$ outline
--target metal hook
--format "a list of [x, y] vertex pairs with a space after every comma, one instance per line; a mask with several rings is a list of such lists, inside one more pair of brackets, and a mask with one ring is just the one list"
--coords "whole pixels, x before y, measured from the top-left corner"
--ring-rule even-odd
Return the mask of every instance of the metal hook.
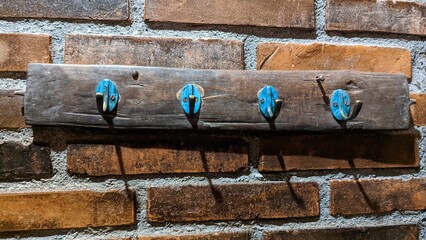
[[178, 94], [180, 94], [179, 98], [181, 103], [182, 108], [187, 116], [194, 116], [198, 114], [200, 110], [201, 106], [203, 92], [199, 86], [194, 84], [186, 84], [179, 92]]
[[98, 84], [96, 90], [96, 99], [98, 106], [102, 106], [103, 107], [99, 108], [100, 112], [103, 113], [108, 113], [113, 111], [116, 107], [119, 99], [119, 95], [115, 84], [112, 80], [108, 79], [102, 79]]
[[264, 117], [271, 120], [275, 119], [278, 115], [281, 109], [283, 102], [283, 100], [279, 98], [278, 94], [274, 87], [268, 85], [259, 90], [258, 95], [258, 99], [259, 107], [260, 111]]
[[352, 112], [350, 113], [351, 108], [349, 95], [342, 89], [338, 89], [333, 92], [331, 96], [330, 105], [331, 111], [335, 119], [336, 119], [340, 121], [348, 121], [354, 119], [359, 113], [360, 112], [363, 105], [363, 102], [359, 100], [356, 101]]

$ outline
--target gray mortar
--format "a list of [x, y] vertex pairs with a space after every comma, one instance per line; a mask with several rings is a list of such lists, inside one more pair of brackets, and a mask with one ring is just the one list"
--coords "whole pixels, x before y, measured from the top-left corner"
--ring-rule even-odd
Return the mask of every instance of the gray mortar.
[[[81, 239], [111, 237], [123, 237], [147, 235], [190, 234], [229, 231], [250, 231], [253, 239], [261, 239], [265, 230], [294, 229], [306, 229], [340, 227], [395, 225], [406, 224], [419, 224], [421, 228], [420, 239], [426, 239], [426, 211], [398, 212], [380, 216], [334, 217], [329, 215], [330, 199], [330, 179], [375, 179], [390, 178], [399, 179], [426, 178], [426, 127], [418, 127], [421, 133], [420, 152], [421, 166], [420, 171], [414, 173], [406, 170], [387, 170], [383, 171], [363, 170], [352, 172], [345, 171], [327, 174], [327, 172], [313, 173], [276, 174], [272, 177], [260, 174], [253, 166], [248, 174], [233, 178], [218, 175], [210, 180], [215, 184], [247, 182], [251, 183], [275, 180], [288, 180], [292, 182], [317, 182], [320, 187], [320, 208], [321, 214], [319, 220], [310, 222], [297, 222], [285, 220], [268, 221], [264, 220], [197, 223], [169, 223], [162, 225], [152, 224], [146, 221], [146, 190], [149, 186], [184, 185], [208, 185], [208, 178], [200, 176], [171, 177], [167, 175], [159, 175], [154, 178], [133, 179], [128, 181], [128, 185], [137, 192], [138, 207], [137, 212], [137, 228], [112, 228], [108, 227], [93, 229], [35, 231], [6, 234], [0, 234], [0, 238], [13, 239]], [[52, 35], [52, 54], [54, 63], [62, 63], [64, 58], [64, 35], [69, 34], [92, 34], [171, 37], [236, 39], [244, 41], [245, 65], [247, 69], [256, 69], [256, 47], [259, 42], [279, 42], [310, 43], [317, 42], [347, 45], [362, 45], [405, 48], [411, 51], [413, 70], [410, 92], [426, 92], [426, 42], [417, 37], [411, 37], [403, 35], [394, 35], [394, 38], [387, 38], [373, 34], [365, 34], [353, 37], [330, 35], [325, 31], [325, 12], [326, 0], [316, 0], [315, 14], [316, 18], [316, 37], [298, 38], [298, 32], [291, 30], [275, 30], [265, 29], [265, 34], [245, 34], [250, 27], [232, 27], [214, 26], [192, 27], [184, 26], [171, 29], [150, 29], [145, 23], [143, 18], [144, 0], [130, 0], [131, 24], [125, 25], [116, 25], [112, 23], [78, 23], [50, 20], [24, 20], [8, 21], [0, 20], [0, 32], [45, 33]], [[10, 183], [0, 182], [0, 192], [56, 191], [90, 189], [100, 191], [116, 189], [124, 189], [125, 183], [122, 179], [110, 178], [104, 181], [93, 181], [87, 178], [68, 176], [66, 166], [66, 151], [51, 152], [54, 177], [47, 179], [26, 181]], [[0, 131], [0, 142], [9, 141], [18, 141], [28, 144], [32, 143], [32, 129], [15, 131]], [[0, 78], [0, 89], [25, 90], [25, 80]], [[283, 32], [287, 36], [278, 37]], [[248, 140], [252, 143], [256, 140]]]

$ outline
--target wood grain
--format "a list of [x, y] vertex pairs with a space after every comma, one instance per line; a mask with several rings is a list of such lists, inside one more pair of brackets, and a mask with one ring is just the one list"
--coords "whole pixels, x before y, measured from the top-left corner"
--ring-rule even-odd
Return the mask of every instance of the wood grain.
[[[357, 118], [347, 123], [347, 129], [407, 129], [410, 123], [409, 110], [408, 84], [404, 75], [363, 73], [347, 71], [263, 71], [201, 70], [122, 66], [62, 65], [30, 64], [27, 85], [27, 92], [25, 96], [25, 117], [28, 125], [64, 125], [97, 127], [169, 129], [192, 129], [193, 125], [185, 116], [175, 94], [187, 83], [194, 83], [203, 87], [205, 94], [201, 111], [196, 128], [201, 129], [254, 130], [293, 130], [312, 131], [339, 130], [343, 127], [333, 118], [328, 105], [324, 103], [320, 88], [314, 79], [318, 75], [324, 75], [326, 80], [322, 83], [328, 95], [334, 90], [340, 88], [345, 89], [353, 100], [361, 100], [365, 103]], [[116, 82], [121, 97], [116, 115], [112, 114], [105, 119], [99, 113], [95, 98], [96, 85], [102, 78], [109, 78]], [[284, 101], [284, 105], [274, 123], [268, 123], [261, 114], [258, 108], [257, 92], [266, 85], [274, 85]], [[139, 77], [136, 81], [132, 77], [132, 71], [139, 71]]]

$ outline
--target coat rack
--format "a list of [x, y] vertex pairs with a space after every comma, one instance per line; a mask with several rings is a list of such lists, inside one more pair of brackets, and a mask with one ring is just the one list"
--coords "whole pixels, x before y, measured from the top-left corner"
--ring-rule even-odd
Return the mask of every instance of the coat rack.
[[113, 128], [163, 129], [262, 130], [293, 131], [325, 131], [347, 129], [382, 130], [399, 129], [408, 129], [410, 123], [408, 85], [405, 75], [391, 74], [365, 73], [350, 71], [274, 71], [202, 70], [124, 66], [83, 65], [30, 64], [28, 69], [27, 92], [25, 96], [25, 115], [28, 125], [54, 125]]

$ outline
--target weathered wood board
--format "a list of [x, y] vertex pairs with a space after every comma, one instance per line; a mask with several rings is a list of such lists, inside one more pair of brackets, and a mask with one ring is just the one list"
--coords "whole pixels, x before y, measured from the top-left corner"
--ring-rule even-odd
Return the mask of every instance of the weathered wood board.
[[[322, 75], [326, 78], [322, 84], [328, 96], [336, 89], [341, 88], [347, 91], [352, 101], [361, 100], [364, 104], [358, 116], [346, 124], [347, 129], [382, 130], [387, 129], [407, 129], [410, 123], [408, 85], [405, 75], [390, 74], [364, 73], [349, 71], [277, 71], [203, 70], [123, 66], [83, 65], [30, 64], [25, 99], [25, 117], [28, 125], [62, 125], [96, 127], [161, 129], [206, 129], [229, 130], [268, 130], [321, 131], [338, 130], [344, 127], [333, 118], [328, 104], [324, 102], [322, 93], [314, 77]], [[193, 83], [202, 86], [205, 92], [199, 117], [196, 125], [188, 120], [175, 94], [187, 83]], [[104, 78], [110, 78], [116, 83], [120, 96], [116, 114], [106, 118], [99, 113], [96, 102], [95, 92], [98, 82]], [[275, 87], [283, 101], [280, 113], [273, 123], [266, 121], [258, 109], [257, 91], [266, 85], [271, 85]], [[134, 81], [134, 72], [138, 72], [139, 77]]]

